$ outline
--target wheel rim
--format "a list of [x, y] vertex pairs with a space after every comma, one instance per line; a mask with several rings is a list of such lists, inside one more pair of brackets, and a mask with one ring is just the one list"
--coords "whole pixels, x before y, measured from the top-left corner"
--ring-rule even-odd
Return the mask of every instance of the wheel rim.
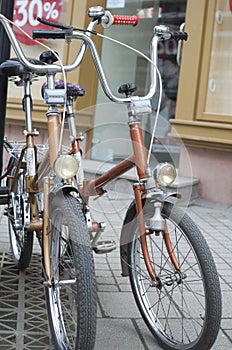
[[160, 284], [160, 288], [155, 287], [148, 274], [141, 251], [140, 239], [138, 238], [132, 242], [132, 251], [140, 253], [132, 255], [131, 266], [131, 283], [133, 284], [138, 305], [146, 323], [152, 332], [166, 343], [175, 348], [188, 348], [189, 344], [194, 344], [199, 339], [204, 328], [205, 310], [206, 310], [205, 299], [205, 288], [198, 259], [189, 241], [180, 228], [176, 226], [172, 220], [167, 219], [170, 234], [174, 252], [180, 264], [181, 271], [186, 273], [186, 277], [182, 279], [174, 269], [167, 252], [162, 235], [158, 237], [154, 235], [147, 236], [148, 247], [153, 265]]
[[[9, 226], [9, 228], [11, 244], [12, 252], [16, 261], [19, 261], [23, 250], [24, 244], [24, 230], [16, 230], [12, 222]], [[10, 227], [11, 224], [12, 227]]]
[[[14, 218], [9, 220], [9, 230], [11, 246], [15, 261], [18, 262], [20, 259], [23, 249], [24, 245], [25, 233], [23, 228], [16, 228], [15, 223], [16, 218], [12, 217]], [[21, 226], [23, 223], [23, 217], [21, 205], [21, 196], [24, 191], [24, 177], [23, 172], [19, 177], [17, 181], [17, 186], [15, 190], [16, 195], [14, 207], [13, 206], [13, 200], [11, 199], [9, 206], [9, 212], [13, 212], [11, 213], [17, 212], [17, 216], [21, 222]], [[14, 169], [12, 173], [14, 175], [16, 169]]]
[[53, 228], [51, 251], [51, 262], [53, 281], [52, 279], [53, 286], [47, 289], [49, 306], [51, 313], [52, 322], [51, 323], [56, 335], [56, 340], [60, 343], [59, 346], [65, 349], [71, 349], [75, 348], [78, 315], [77, 314], [75, 269], [73, 263], [71, 244], [69, 238], [68, 227], [62, 224], [62, 218], [56, 218], [56, 227]]

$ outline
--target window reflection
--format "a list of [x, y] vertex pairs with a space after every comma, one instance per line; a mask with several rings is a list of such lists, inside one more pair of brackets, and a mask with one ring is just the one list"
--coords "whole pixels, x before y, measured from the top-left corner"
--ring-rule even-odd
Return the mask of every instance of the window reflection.
[[218, 0], [216, 5], [214, 29], [212, 42], [212, 46], [210, 66], [208, 84], [208, 88], [205, 112], [213, 114], [232, 115], [232, 101], [231, 97], [232, 79], [231, 75], [232, 69], [232, 9], [228, 0]]
[[[111, 12], [117, 15], [131, 15], [136, 14], [140, 17], [138, 28], [112, 26], [110, 29], [104, 31], [104, 34], [123, 42], [139, 50], [150, 57], [150, 43], [153, 33], [154, 26], [158, 24], [166, 24], [173, 30], [179, 30], [179, 26], [185, 21], [186, 4], [187, 0], [160, 0], [138, 1], [125, 0], [125, 5], [121, 8], [108, 8]], [[126, 109], [118, 105], [116, 107], [112, 105], [108, 104], [100, 86], [98, 90], [97, 98], [93, 136], [93, 147], [92, 156], [96, 159], [106, 159], [106, 154], [109, 154], [110, 161], [120, 160], [131, 153], [129, 142], [125, 145], [122, 139], [129, 141], [129, 137], [126, 113]], [[122, 83], [132, 82], [137, 85], [137, 95], [144, 95], [148, 91], [149, 85], [149, 63], [142, 57], [118, 45], [113, 44], [109, 41], [103, 40], [101, 56], [102, 62], [110, 85], [117, 94], [117, 89]], [[159, 44], [159, 67], [163, 81], [163, 91], [161, 116], [157, 136], [162, 137], [166, 137], [170, 128], [169, 119], [175, 117], [175, 110], [178, 87], [179, 67], [176, 60], [177, 48], [177, 43], [173, 40]], [[155, 112], [157, 107], [157, 102], [158, 90], [152, 102], [153, 112], [153, 116], [141, 118], [146, 137], [146, 144], [148, 147], [151, 131], [153, 128]], [[113, 4], [110, 0], [108, 3]]]

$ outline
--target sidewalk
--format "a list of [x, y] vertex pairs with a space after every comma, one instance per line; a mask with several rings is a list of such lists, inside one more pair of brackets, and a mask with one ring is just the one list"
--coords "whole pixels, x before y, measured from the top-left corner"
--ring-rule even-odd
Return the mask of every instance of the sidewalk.
[[[130, 200], [121, 194], [115, 196], [114, 191], [109, 194], [91, 203], [91, 210], [96, 220], [106, 222], [107, 226], [104, 236], [105, 239], [114, 239], [117, 243], [117, 249], [112, 253], [105, 255], [95, 255], [98, 298], [98, 314], [96, 350], [107, 350], [111, 349], [126, 350], [157, 350], [162, 349], [156, 343], [142, 320], [135, 304], [128, 279], [121, 276], [119, 253], [119, 235], [124, 215]], [[18, 273], [15, 269], [9, 254], [8, 231], [6, 217], [1, 218], [0, 249], [0, 350], [7, 350], [14, 349], [18, 350], [25, 349], [53, 349], [50, 343], [43, 292], [43, 287], [38, 279], [41, 274], [39, 256], [35, 251], [31, 266], [26, 273]], [[227, 350], [232, 348], [232, 218], [232, 207], [210, 203], [199, 200], [187, 209], [189, 214], [197, 223], [202, 230], [210, 246], [216, 262], [220, 279], [223, 297], [223, 315], [220, 333], [213, 350]]]

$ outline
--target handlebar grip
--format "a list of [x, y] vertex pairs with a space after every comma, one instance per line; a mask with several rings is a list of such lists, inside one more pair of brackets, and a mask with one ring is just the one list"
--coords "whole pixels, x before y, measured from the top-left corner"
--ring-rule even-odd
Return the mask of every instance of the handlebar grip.
[[113, 15], [113, 25], [126, 25], [137, 26], [138, 22], [138, 16], [133, 15], [135, 16], [118, 15]]
[[179, 31], [181, 32], [175, 31], [177, 32], [170, 32], [171, 36], [172, 39], [177, 40], [182, 40], [187, 41], [188, 37], [188, 34], [185, 32], [183, 32]]
[[32, 34], [33, 39], [41, 38], [42, 39], [65, 39], [65, 31], [59, 30], [33, 30], [33, 36]]
[[116, 15], [112, 15], [110, 11], [107, 10], [102, 18], [101, 22], [103, 27], [103, 28], [107, 29], [108, 28], [112, 25], [129, 25], [136, 26], [138, 23], [138, 16], [130, 16]]

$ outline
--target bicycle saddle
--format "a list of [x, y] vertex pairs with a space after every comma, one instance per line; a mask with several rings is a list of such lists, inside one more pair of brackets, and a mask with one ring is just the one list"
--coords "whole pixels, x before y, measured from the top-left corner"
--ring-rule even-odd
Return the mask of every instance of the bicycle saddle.
[[[67, 83], [67, 97], [71, 97], [75, 100], [78, 96], [84, 96], [85, 94], [85, 90], [78, 84]], [[59, 80], [55, 82], [55, 89], [63, 89], [65, 88], [65, 84], [63, 80]], [[42, 97], [44, 97], [44, 92], [46, 88], [47, 90], [47, 83], [45, 83], [44, 85], [43, 83], [41, 94], [42, 92]]]
[[[12, 58], [14, 59], [9, 59], [4, 62], [0, 65], [0, 73], [4, 74], [8, 76], [22, 76], [25, 74], [30, 73], [30, 70], [25, 67], [17, 58]], [[30, 58], [29, 61], [30, 63], [40, 65], [45, 65], [45, 63], [39, 60], [34, 59]], [[46, 74], [42, 74], [36, 73], [36, 75], [44, 75]]]

